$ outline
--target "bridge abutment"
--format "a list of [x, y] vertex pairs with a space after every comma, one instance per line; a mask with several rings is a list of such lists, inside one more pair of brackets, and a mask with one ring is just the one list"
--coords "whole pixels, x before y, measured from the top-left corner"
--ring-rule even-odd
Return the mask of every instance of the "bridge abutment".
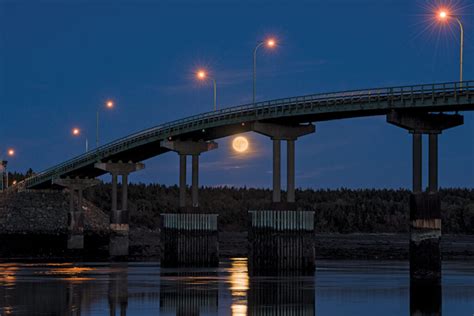
[[[198, 194], [199, 182], [199, 158], [200, 154], [217, 148], [218, 146], [216, 142], [193, 141], [164, 141], [159, 145], [178, 153], [180, 161], [179, 178], [179, 212], [175, 213], [161, 215], [161, 262], [164, 267], [184, 267], [189, 266], [210, 267], [218, 265], [218, 241], [217, 214], [206, 214], [199, 209], [199, 198]], [[187, 156], [192, 156], [192, 184], [191, 188], [192, 204], [190, 209], [186, 204], [186, 164]]]
[[[128, 199], [128, 176], [130, 173], [144, 169], [145, 165], [142, 163], [127, 163], [119, 162], [117, 163], [110, 162], [106, 163], [96, 163], [94, 167], [111, 173], [112, 179], [112, 204], [110, 216], [110, 228], [109, 255], [112, 257], [119, 257], [128, 256], [129, 250], [129, 222]], [[118, 209], [118, 178], [120, 175], [122, 179], [121, 209]]]
[[[441, 253], [440, 249], [441, 231], [441, 203], [438, 188], [438, 136], [443, 130], [455, 127], [463, 124], [463, 116], [456, 114], [406, 113], [394, 111], [387, 115], [387, 121], [392, 124], [408, 130], [413, 136], [413, 191], [410, 197], [410, 272], [411, 282], [417, 284], [439, 285], [441, 281]], [[423, 192], [422, 177], [422, 134], [427, 134], [429, 139], [428, 191]]]
[[[96, 179], [66, 178], [61, 179], [54, 179], [52, 183], [67, 188], [69, 191], [69, 200], [68, 223], [68, 232], [67, 249], [84, 249], [84, 213], [82, 208], [83, 202], [83, 193], [84, 189], [100, 184], [100, 180]], [[74, 198], [77, 193], [77, 199]]]
[[[253, 210], [249, 211], [248, 229], [249, 233], [249, 270], [252, 274], [273, 273], [280, 271], [287, 271], [314, 272], [315, 264], [314, 229], [314, 212], [297, 211], [295, 201], [295, 142], [297, 138], [315, 132], [315, 125], [281, 125], [270, 123], [254, 122], [251, 130], [271, 138], [273, 142], [273, 188], [272, 203], [268, 210]], [[281, 194], [281, 140], [287, 141], [287, 201], [282, 203]]]

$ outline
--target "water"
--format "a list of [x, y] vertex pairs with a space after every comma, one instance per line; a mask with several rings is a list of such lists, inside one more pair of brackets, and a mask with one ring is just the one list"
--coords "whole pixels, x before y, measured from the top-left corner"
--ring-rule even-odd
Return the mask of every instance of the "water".
[[[7, 315], [307, 315], [439, 315], [441, 310], [443, 315], [474, 315], [474, 265], [470, 262], [445, 262], [443, 266], [443, 287], [430, 292], [426, 290], [412, 294], [410, 312], [410, 290], [407, 263], [390, 261], [318, 261], [315, 276], [267, 277], [248, 277], [246, 259], [232, 259], [221, 263], [219, 269], [161, 269], [157, 263], [82, 263], [0, 264], [0, 315]], [[425, 314], [415, 312], [424, 310]]]

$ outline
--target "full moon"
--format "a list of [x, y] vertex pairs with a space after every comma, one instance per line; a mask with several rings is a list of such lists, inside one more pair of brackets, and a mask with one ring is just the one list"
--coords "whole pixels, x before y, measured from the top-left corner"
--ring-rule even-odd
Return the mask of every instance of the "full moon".
[[235, 138], [232, 143], [233, 149], [237, 152], [241, 153], [246, 152], [249, 146], [249, 143], [246, 137], [239, 136]]

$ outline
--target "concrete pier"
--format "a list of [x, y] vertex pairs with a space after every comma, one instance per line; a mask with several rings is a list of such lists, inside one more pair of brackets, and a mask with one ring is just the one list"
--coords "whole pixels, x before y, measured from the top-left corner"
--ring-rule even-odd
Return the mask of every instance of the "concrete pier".
[[[314, 230], [314, 212], [297, 211], [295, 200], [295, 142], [299, 137], [315, 132], [315, 126], [311, 124], [301, 125], [285, 125], [270, 123], [254, 122], [251, 127], [253, 131], [271, 138], [273, 143], [273, 186], [272, 205], [266, 210], [253, 210], [249, 212], [248, 228], [249, 252], [249, 271], [254, 274], [268, 273], [272, 274], [291, 271], [314, 272], [315, 265]], [[281, 196], [281, 140], [287, 141], [287, 201], [282, 203]]]
[[67, 249], [84, 249], [84, 213], [82, 208], [83, 204], [83, 189], [100, 184], [100, 180], [96, 179], [68, 178], [62, 179], [54, 179], [52, 183], [67, 188], [69, 191], [69, 201], [68, 224], [68, 232]]
[[284, 140], [287, 142], [287, 203], [295, 203], [295, 142], [299, 137], [310, 134], [315, 132], [315, 126], [311, 124], [301, 125], [282, 125], [270, 123], [254, 122], [251, 127], [253, 131], [271, 138], [273, 142], [273, 188], [272, 201], [276, 208], [281, 208], [277, 205], [281, 203], [281, 141]]
[[436, 285], [419, 284], [419, 282], [413, 282], [412, 280], [410, 287], [410, 316], [438, 316], [442, 315], [442, 289], [440, 284]]
[[287, 143], [287, 199], [288, 203], [295, 203], [295, 141], [293, 140], [288, 140]]
[[441, 231], [441, 214], [439, 193], [424, 192], [422, 193], [415, 193], [411, 195], [410, 200], [410, 275], [412, 280], [429, 281], [436, 283], [441, 282], [441, 253], [440, 249]]
[[[109, 253], [111, 257], [120, 257], [128, 255], [129, 245], [129, 222], [128, 199], [128, 176], [130, 173], [144, 169], [145, 165], [142, 163], [136, 163], [130, 162], [126, 163], [120, 162], [115, 163], [111, 162], [106, 163], [96, 163], [94, 167], [111, 173], [112, 179], [112, 207], [110, 217], [110, 232]], [[121, 209], [118, 208], [118, 176], [122, 177], [121, 203], [122, 201]]]
[[302, 273], [314, 273], [315, 263], [314, 228], [314, 212], [300, 211], [249, 211], [249, 272], [253, 274], [258, 274], [267, 273], [271, 274], [280, 273], [283, 271], [299, 271]]
[[188, 266], [195, 267], [210, 267], [218, 265], [218, 231], [217, 226], [218, 214], [161, 214], [161, 264], [165, 267], [184, 267]]
[[281, 202], [281, 140], [279, 139], [273, 139], [273, 185], [272, 200], [275, 204]]
[[[387, 121], [392, 124], [408, 130], [413, 136], [413, 168], [412, 172], [413, 186], [413, 192], [410, 197], [410, 274], [412, 286], [438, 286], [441, 282], [441, 253], [440, 249], [441, 233], [441, 203], [438, 191], [438, 136], [443, 130], [455, 127], [463, 124], [463, 116], [457, 115], [422, 113], [406, 113], [394, 111], [387, 115]], [[423, 193], [422, 184], [422, 134], [427, 134], [429, 139], [428, 173], [428, 191]]]
[[[207, 214], [199, 209], [199, 158], [200, 154], [217, 148], [219, 146], [214, 142], [195, 141], [187, 140], [185, 141], [179, 140], [173, 141], [162, 141], [160, 146], [179, 153], [180, 164], [179, 177], [179, 210], [175, 213], [165, 214], [161, 214], [161, 264], [166, 267], [213, 267], [218, 265], [218, 245], [217, 214]], [[192, 177], [191, 194], [192, 200], [191, 207], [187, 209], [186, 198], [186, 170], [187, 156], [192, 156]]]

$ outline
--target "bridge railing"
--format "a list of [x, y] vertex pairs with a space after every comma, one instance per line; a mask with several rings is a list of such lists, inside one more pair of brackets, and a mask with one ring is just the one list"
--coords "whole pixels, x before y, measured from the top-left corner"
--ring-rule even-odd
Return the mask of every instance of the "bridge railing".
[[301, 103], [325, 103], [320, 105], [329, 107], [338, 102], [360, 103], [362, 98], [370, 99], [375, 98], [381, 101], [383, 100], [401, 98], [414, 98], [418, 96], [429, 99], [430, 97], [433, 99], [443, 94], [451, 96], [464, 95], [474, 95], [474, 81], [467, 81], [463, 82], [454, 82], [435, 84], [428, 84], [357, 90], [353, 90], [341, 92], [321, 93], [289, 98], [284, 98], [224, 108], [219, 110], [200, 114], [177, 120], [148, 129], [116, 140], [87, 153], [85, 153], [56, 166], [45, 170], [26, 180], [26, 187], [33, 185], [53, 176], [62, 174], [84, 164], [90, 164], [91, 160], [100, 160], [100, 157], [113, 153], [131, 144], [137, 143], [142, 140], [165, 135], [171, 136], [174, 131], [189, 127], [190, 124], [199, 125], [202, 120], [227, 120], [228, 115], [253, 115], [257, 116], [260, 111], [273, 109], [281, 106], [290, 105], [297, 106]]

